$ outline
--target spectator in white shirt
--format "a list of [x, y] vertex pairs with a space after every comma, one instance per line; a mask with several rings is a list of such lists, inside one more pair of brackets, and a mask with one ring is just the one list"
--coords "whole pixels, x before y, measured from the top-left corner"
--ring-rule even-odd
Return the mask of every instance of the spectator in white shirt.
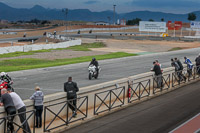
[[[18, 94], [14, 92], [12, 92], [8, 90], [8, 92], [10, 95], [12, 99], [16, 109], [18, 111], [20, 120], [21, 123], [25, 123], [23, 125], [23, 132], [26, 133], [31, 133], [31, 132], [28, 122], [26, 120], [26, 107], [24, 103]], [[27, 122], [24, 122], [25, 121]]]

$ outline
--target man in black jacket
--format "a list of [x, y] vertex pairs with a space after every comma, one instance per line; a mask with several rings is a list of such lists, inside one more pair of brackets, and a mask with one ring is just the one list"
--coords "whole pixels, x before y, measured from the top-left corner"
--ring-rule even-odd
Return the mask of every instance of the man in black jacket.
[[200, 53], [199, 55], [195, 60], [196, 64], [197, 74], [199, 74], [200, 76]]
[[183, 68], [183, 66], [180, 60], [176, 58], [174, 58], [175, 62], [177, 62], [177, 63], [179, 67], [179, 71], [178, 69], [177, 74], [179, 78], [179, 82], [184, 80], [185, 81], [186, 81], [186, 77], [182, 74]]
[[163, 86], [162, 76], [162, 72], [160, 66], [160, 65], [155, 62], [153, 62], [154, 67], [153, 68], [151, 71], [154, 71], [155, 73], [157, 84], [157, 88], [159, 88]]
[[77, 96], [76, 92], [80, 91], [79, 90], [78, 86], [77, 88], [77, 83], [72, 81], [72, 77], [68, 77], [68, 82], [64, 83], [64, 91], [67, 92], [67, 98], [69, 102], [68, 105], [72, 111], [73, 113], [74, 118], [76, 115], [76, 108], [77, 98], [76, 100]]

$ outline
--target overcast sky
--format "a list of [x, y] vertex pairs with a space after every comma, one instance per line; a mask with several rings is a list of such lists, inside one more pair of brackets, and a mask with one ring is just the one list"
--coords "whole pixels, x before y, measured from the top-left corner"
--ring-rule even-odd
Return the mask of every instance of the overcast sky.
[[154, 11], [158, 11], [172, 13], [182, 13], [180, 14], [188, 13], [194, 11], [199, 11], [200, 9], [200, 0], [0, 0], [0, 2], [2, 2], [12, 7], [21, 8], [30, 8], [34, 6], [35, 5], [40, 5], [46, 8], [55, 8], [59, 9], [63, 8], [76, 9], [89, 9], [92, 11], [96, 11], [113, 10], [113, 4], [115, 4], [117, 13], [123, 13], [135, 11], [141, 11], [145, 10]]

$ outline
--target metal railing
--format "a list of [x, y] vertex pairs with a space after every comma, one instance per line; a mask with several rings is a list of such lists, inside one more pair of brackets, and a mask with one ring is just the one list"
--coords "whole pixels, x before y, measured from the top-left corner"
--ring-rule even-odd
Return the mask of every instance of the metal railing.
[[140, 82], [134, 83], [131, 85], [129, 85], [128, 91], [130, 91], [128, 95], [129, 95], [128, 98], [128, 102], [131, 103], [131, 102], [139, 99], [140, 100], [142, 98], [150, 95], [150, 88], [151, 80], [149, 79], [141, 81]]
[[[158, 92], [162, 92], [162, 91], [170, 88], [170, 83], [171, 79], [170, 78], [170, 74], [167, 74], [165, 75], [160, 76], [162, 77], [156, 76], [153, 78], [153, 94], [157, 93]], [[161, 78], [160, 81], [161, 79], [160, 86], [158, 82], [159, 79], [157, 78]]]
[[[4, 124], [3, 129], [3, 133], [5, 133], [9, 132], [10, 129], [7, 127], [7, 123], [9, 122], [11, 124], [15, 127], [17, 127], [16, 131], [15, 129], [14, 131], [15, 133], [20, 132], [21, 132], [20, 130], [21, 128], [24, 132], [29, 133], [29, 131], [28, 131], [25, 129], [24, 129], [23, 125], [27, 123], [28, 123], [28, 121], [32, 116], [34, 117], [33, 120], [33, 126], [31, 126], [32, 128], [32, 132], [35, 133], [35, 110], [30, 110], [32, 111], [28, 111], [20, 113], [19, 113], [12, 115], [11, 115], [4, 117], [0, 118], [0, 125]], [[12, 117], [16, 117], [17, 115], [24, 114], [24, 113], [27, 114], [29, 114], [28, 116], [26, 115], [26, 118], [24, 122], [20, 124], [16, 123], [16, 122], [11, 120], [10, 118]]]
[[182, 69], [181, 71], [177, 71], [172, 73], [172, 87], [174, 87], [178, 85], [182, 84], [186, 82], [186, 78], [182, 72]]
[[[48, 132], [52, 130], [60, 127], [65, 126], [69, 124], [77, 121], [82, 120], [88, 116], [88, 96], [83, 96], [85, 97], [81, 97], [74, 99], [73, 99], [58, 103], [50, 105], [44, 107], [44, 132], [48, 131]], [[49, 112], [52, 116], [53, 114], [53, 117], [47, 125], [47, 121], [48, 123], [47, 117], [47, 113]], [[79, 105], [75, 106], [72, 102], [75, 100], [78, 101]], [[56, 105], [57, 106], [56, 109], [58, 109], [57, 113], [50, 108], [53, 107], [54, 107], [54, 110]], [[74, 108], [75, 108], [75, 112], [70, 112], [70, 106]], [[55, 123], [59, 123], [54, 121], [61, 120], [62, 124], [56, 125]], [[66, 115], [60, 116], [58, 116], [62, 113], [66, 113]], [[54, 124], [52, 127], [53, 122]], [[65, 116], [66, 118], [66, 119], [64, 118]], [[49, 114], [48, 115], [49, 117]]]
[[[95, 94], [94, 99], [94, 115], [98, 115], [98, 114], [106, 111], [110, 111], [110, 110], [115, 108], [120, 107], [123, 105], [124, 105], [125, 97], [125, 86], [117, 88], [111, 90], [105, 91], [98, 93]], [[99, 99], [100, 103], [97, 107], [96, 106], [98, 102]], [[114, 99], [113, 101], [113, 97], [114, 95]]]

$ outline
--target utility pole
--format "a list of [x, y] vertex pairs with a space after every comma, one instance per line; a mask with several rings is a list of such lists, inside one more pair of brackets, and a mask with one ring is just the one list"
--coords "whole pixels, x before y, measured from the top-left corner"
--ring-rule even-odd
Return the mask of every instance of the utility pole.
[[66, 34], [67, 32], [67, 28], [68, 24], [67, 20], [68, 10], [69, 12], [68, 8], [64, 8], [63, 10], [62, 8], [62, 12], [65, 14], [66, 18]]
[[113, 23], [115, 26], [115, 9], [116, 5], [113, 5], [114, 10], [113, 19]]

